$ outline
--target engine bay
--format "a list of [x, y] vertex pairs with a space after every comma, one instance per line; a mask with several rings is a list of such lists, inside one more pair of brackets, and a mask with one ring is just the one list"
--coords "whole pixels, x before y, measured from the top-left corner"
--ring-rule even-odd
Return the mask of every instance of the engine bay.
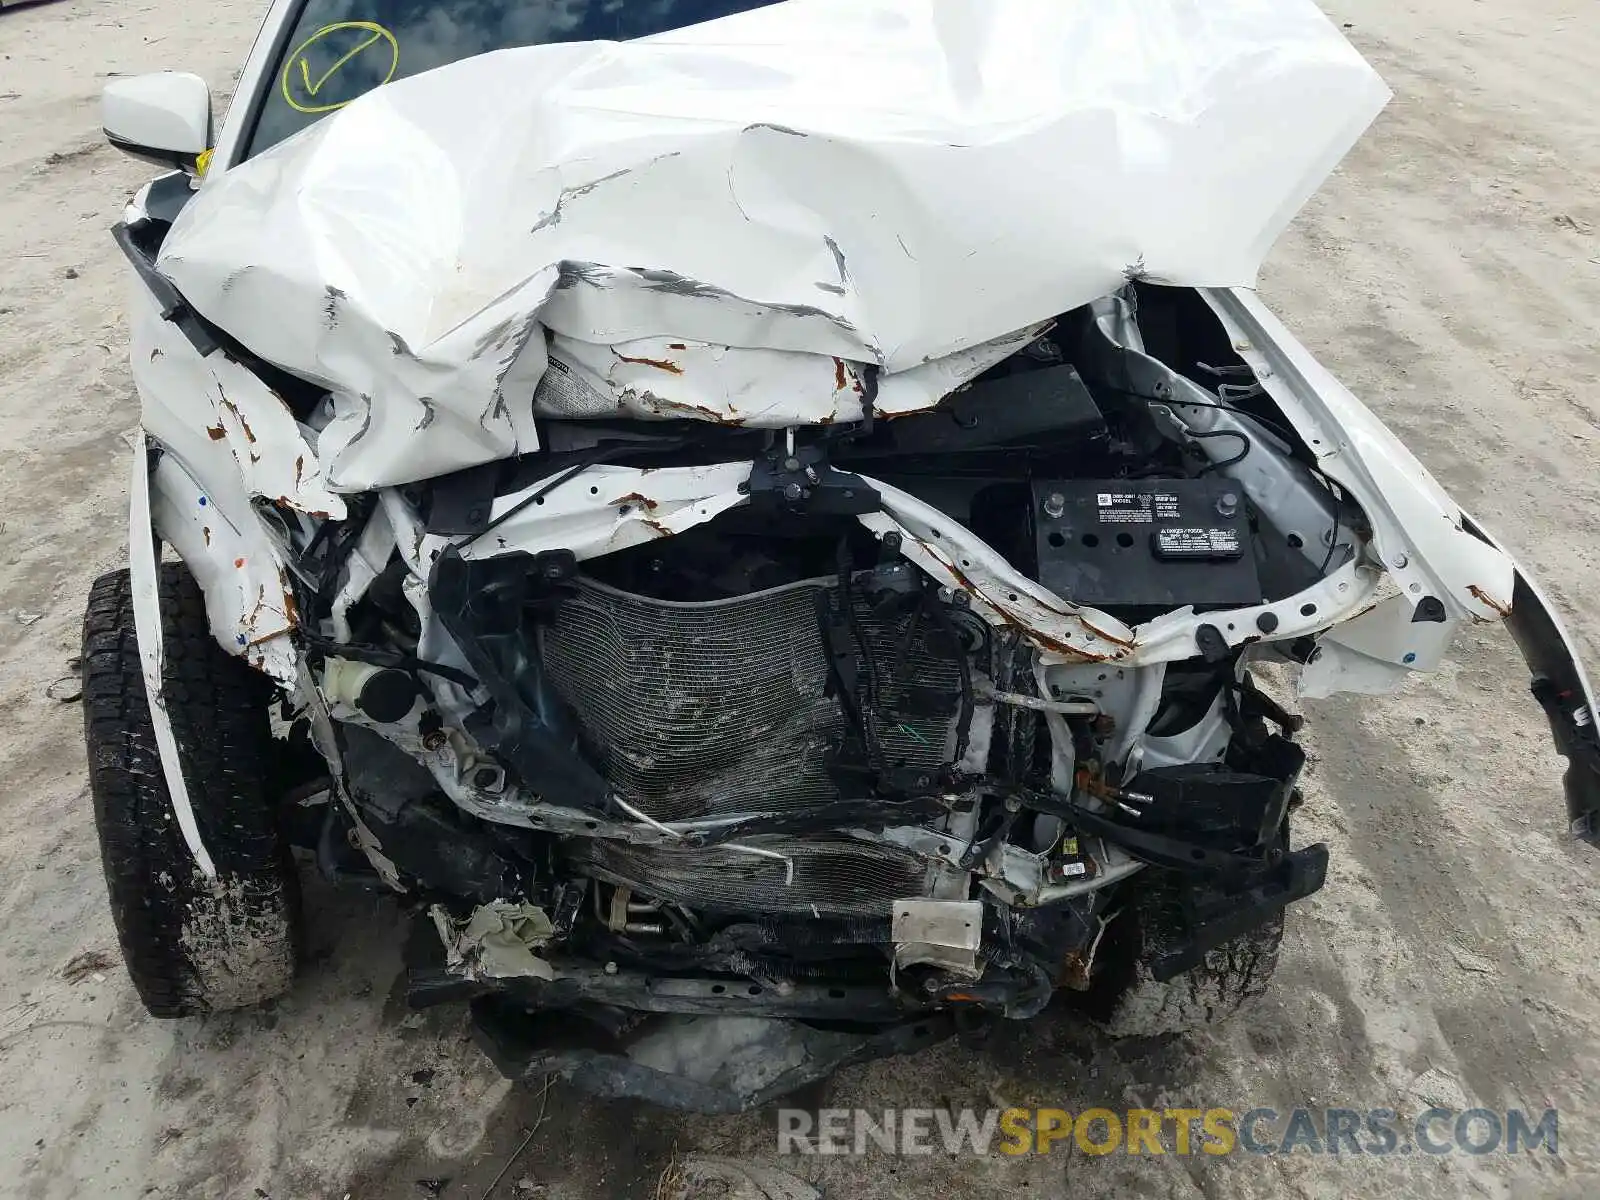
[[[761, 431], [693, 421], [547, 421], [547, 453], [393, 491], [307, 544], [299, 563], [325, 582], [304, 603], [328, 623], [316, 657], [350, 788], [347, 804], [328, 804], [321, 842], [333, 874], [370, 870], [349, 846], [379, 845], [394, 882], [421, 886], [446, 955], [418, 994], [440, 998], [506, 986], [472, 921], [508, 906], [537, 914], [517, 993], [537, 1011], [602, 1000], [647, 1008], [651, 989], [754, 983], [788, 1016], [932, 1011], [963, 1003], [1015, 1017], [1032, 1015], [1060, 988], [1091, 992], [1096, 954], [1120, 910], [1120, 883], [1147, 869], [1182, 881], [1187, 915], [1160, 968], [1175, 975], [1227, 937], [1321, 886], [1325, 850], [1290, 851], [1286, 828], [1301, 765], [1296, 719], [1254, 685], [1246, 666], [1255, 650], [1203, 624], [1190, 653], [1150, 666], [1119, 662], [1139, 630], [1176, 612], [1227, 615], [1292, 598], [1350, 556], [1356, 517], [1211, 322], [1197, 319], [1191, 293], [1135, 285], [1104, 311], [1077, 310], [928, 413], [830, 426]], [[989, 603], [1023, 602], [978, 580], [978, 548], [1092, 629], [1083, 646], [1042, 636]], [[1196, 388], [1147, 378], [1155, 330]], [[1298, 488], [1298, 503], [1267, 511], [1252, 497], [1263, 477]], [[609, 523], [553, 507], [564, 489], [603, 507]], [[1116, 314], [1144, 341], [1137, 351], [1106, 334]], [[910, 552], [916, 547], [949, 569], [944, 582]], [[528, 521], [548, 522], [549, 537], [531, 543]]]

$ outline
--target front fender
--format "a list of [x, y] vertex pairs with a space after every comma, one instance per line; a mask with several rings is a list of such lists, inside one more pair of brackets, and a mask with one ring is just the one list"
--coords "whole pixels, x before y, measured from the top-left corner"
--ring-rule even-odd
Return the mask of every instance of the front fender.
[[1569, 761], [1564, 781], [1570, 830], [1580, 839], [1600, 846], [1600, 736], [1595, 698], [1576, 648], [1553, 606], [1530, 576], [1502, 546], [1458, 506], [1388, 427], [1330, 374], [1251, 292], [1230, 288], [1200, 292], [1229, 334], [1235, 350], [1316, 454], [1322, 471], [1352, 491], [1372, 522], [1374, 545], [1401, 593], [1323, 636], [1318, 649], [1329, 657], [1309, 664], [1301, 685], [1310, 693], [1392, 690], [1406, 671], [1430, 667], [1444, 649], [1441, 634], [1463, 619], [1504, 620], [1532, 673], [1532, 690], [1549, 720], [1558, 752]]

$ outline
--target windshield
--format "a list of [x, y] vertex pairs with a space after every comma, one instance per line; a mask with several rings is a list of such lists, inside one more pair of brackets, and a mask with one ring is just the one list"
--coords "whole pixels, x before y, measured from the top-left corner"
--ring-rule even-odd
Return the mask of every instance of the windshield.
[[504, 48], [555, 42], [635, 39], [763, 6], [773, 0], [306, 0], [273, 70], [253, 128], [246, 140], [246, 158], [258, 154], [375, 87], [464, 58]]

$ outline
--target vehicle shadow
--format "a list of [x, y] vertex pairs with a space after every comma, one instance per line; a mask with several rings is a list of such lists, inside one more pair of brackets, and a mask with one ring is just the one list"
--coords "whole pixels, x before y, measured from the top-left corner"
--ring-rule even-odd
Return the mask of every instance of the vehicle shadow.
[[517, 1179], [536, 1179], [550, 1196], [647, 1196], [672, 1157], [673, 1129], [629, 1103], [599, 1103], [557, 1083], [547, 1095], [506, 1081], [472, 1041], [464, 1004], [413, 1012], [406, 1005], [402, 953], [412, 916], [391, 896], [329, 886], [309, 864], [301, 864], [306, 940], [303, 968], [291, 994], [258, 1009], [173, 1023], [173, 1046], [156, 1071], [151, 1090], [161, 1129], [161, 1176], [172, 1181], [151, 1195], [269, 1200], [326, 1195], [368, 1198], [481, 1195], [537, 1123], [538, 1129], [496, 1194], [514, 1197]]
[[[302, 872], [307, 940], [305, 966], [291, 994], [262, 1009], [176, 1023], [172, 1050], [160, 1065], [152, 1090], [165, 1140], [159, 1151], [171, 1196], [240, 1196], [258, 1200], [317, 1195], [370, 1198], [481, 1197], [504, 1170], [495, 1194], [504, 1197], [650, 1197], [683, 1157], [697, 1153], [767, 1164], [866, 1196], [912, 1186], [945, 1187], [953, 1168], [949, 1156], [806, 1159], [778, 1155], [779, 1108], [968, 1109], [1055, 1107], [1076, 1111], [1133, 1096], [1180, 1092], [1195, 1075], [1195, 1051], [1185, 1041], [1111, 1042], [1070, 1012], [1052, 1010], [1032, 1022], [1002, 1022], [911, 1056], [858, 1066], [758, 1112], [714, 1117], [673, 1112], [633, 1101], [598, 1101], [558, 1081], [543, 1089], [506, 1082], [473, 1043], [464, 1004], [412, 1012], [405, 1003], [402, 951], [412, 917], [385, 895], [330, 887], [307, 863]], [[972, 1186], [1059, 1186], [1063, 1156], [1017, 1162], [990, 1155], [955, 1164]]]

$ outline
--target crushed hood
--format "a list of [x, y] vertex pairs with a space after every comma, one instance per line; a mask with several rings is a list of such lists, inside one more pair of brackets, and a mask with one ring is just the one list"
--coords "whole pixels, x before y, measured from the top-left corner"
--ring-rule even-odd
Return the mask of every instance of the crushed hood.
[[1111, 292], [1130, 276], [1189, 286], [1250, 286], [1272, 242], [1389, 98], [1383, 83], [1310, 0], [793, 0], [637, 42], [560, 44], [495, 52], [384, 86], [253, 160], [209, 178], [168, 235], [158, 265], [197, 310], [262, 357], [331, 391], [316, 449], [330, 487], [345, 492], [404, 482], [538, 449], [534, 415], [680, 417], [772, 427], [859, 418], [864, 395], [886, 413], [924, 408], [1028, 340], [1052, 316]]

